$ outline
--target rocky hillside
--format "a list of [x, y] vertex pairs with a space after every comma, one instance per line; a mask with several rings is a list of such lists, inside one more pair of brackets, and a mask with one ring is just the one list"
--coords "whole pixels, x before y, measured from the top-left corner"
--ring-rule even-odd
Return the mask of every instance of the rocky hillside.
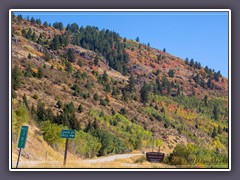
[[[19, 126], [33, 121], [37, 128], [41, 129], [40, 134], [51, 147], [57, 151], [61, 151], [62, 143], [58, 136], [53, 140], [48, 136], [58, 132], [63, 128], [75, 129], [79, 132], [78, 136], [81, 143], [76, 140], [71, 142], [71, 153], [81, 157], [89, 157], [100, 156], [112, 153], [120, 153], [151, 148], [152, 136], [155, 136], [155, 151], [160, 145], [161, 151], [170, 154], [178, 144], [194, 144], [225, 154], [228, 148], [228, 79], [224, 78], [221, 74], [208, 67], [202, 67], [200, 63], [190, 59], [181, 59], [168, 53], [164, 50], [159, 50], [139, 42], [120, 37], [117, 33], [106, 30], [100, 30], [96, 27], [80, 27], [76, 24], [70, 24], [65, 28], [59, 23], [54, 23], [52, 27], [46, 22], [42, 23], [40, 19], [25, 20], [20, 16], [13, 16], [12, 29], [12, 97], [14, 102], [13, 113], [14, 136], [13, 141], [15, 144]], [[88, 147], [82, 147], [90, 138], [92, 148], [90, 153]]]

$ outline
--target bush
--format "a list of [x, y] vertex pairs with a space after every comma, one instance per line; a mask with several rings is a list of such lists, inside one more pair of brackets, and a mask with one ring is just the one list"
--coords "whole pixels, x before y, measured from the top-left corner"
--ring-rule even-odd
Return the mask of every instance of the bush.
[[50, 121], [45, 121], [41, 123], [41, 128], [44, 140], [49, 144], [52, 146], [55, 146], [61, 144], [59, 143], [64, 143], [64, 139], [60, 137], [61, 131], [62, 128], [59, 125], [51, 123]]
[[34, 94], [33, 97], [33, 98], [37, 100], [39, 98], [38, 94]]
[[135, 163], [141, 163], [146, 162], [146, 156], [145, 155], [138, 158], [133, 162]]
[[218, 151], [213, 150], [198, 146], [193, 144], [183, 145], [178, 144], [174, 149], [174, 150], [170, 155], [168, 158], [169, 163], [172, 165], [188, 165], [189, 168], [189, 165], [194, 167], [198, 165], [203, 165], [210, 166], [214, 167], [219, 165], [224, 166], [228, 164], [228, 157], [227, 153], [223, 152], [221, 153]]
[[105, 130], [96, 129], [91, 132], [93, 136], [94, 136], [99, 139], [102, 145], [98, 155], [100, 156], [104, 156], [111, 153], [117, 153], [115, 154], [122, 153], [123, 153], [127, 151], [127, 147], [126, 146], [121, 139]]
[[93, 96], [93, 99], [96, 101], [100, 100], [99, 99], [99, 97], [97, 93], [96, 92]]
[[108, 103], [106, 103], [108, 102], [102, 99], [100, 99], [100, 104], [104, 106], [107, 106]]
[[126, 115], [127, 112], [125, 108], [124, 107], [120, 109], [120, 114], [125, 115]]

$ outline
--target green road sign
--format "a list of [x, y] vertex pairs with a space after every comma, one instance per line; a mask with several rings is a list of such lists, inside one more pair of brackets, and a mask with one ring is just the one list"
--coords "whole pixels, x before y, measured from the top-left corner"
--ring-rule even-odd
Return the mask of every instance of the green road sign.
[[61, 133], [61, 138], [75, 138], [75, 130], [62, 130]]
[[28, 130], [28, 126], [22, 126], [19, 139], [18, 144], [18, 148], [25, 148], [25, 146], [27, 138]]

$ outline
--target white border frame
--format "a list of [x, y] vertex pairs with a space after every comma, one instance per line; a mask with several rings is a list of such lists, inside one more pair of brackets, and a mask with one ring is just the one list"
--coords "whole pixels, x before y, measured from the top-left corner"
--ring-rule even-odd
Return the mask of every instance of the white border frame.
[[[9, 171], [231, 171], [231, 10], [229, 9], [10, 9], [9, 12], [9, 68]], [[179, 168], [173, 169], [136, 169], [115, 169], [117, 168], [109, 169], [63, 169], [65, 168], [57, 169], [52, 168], [46, 169], [18, 169], [12, 168], [12, 144], [11, 140], [12, 118], [12, 111], [11, 80], [11, 76], [12, 72], [11, 71], [12, 55], [11, 50], [12, 52], [11, 30], [12, 30], [11, 25], [11, 14], [15, 11], [19, 12], [22, 11], [37, 12], [35, 11], [44, 12], [69, 12], [73, 11], [86, 12], [92, 11], [93, 12], [114, 12], [112, 11], [121, 12], [149, 12], [153, 11], [164, 12], [189, 12], [193, 11], [198, 12], [228, 12], [228, 74], [229, 102], [228, 100], [229, 106], [229, 150], [228, 154], [229, 160], [229, 168], [227, 169], [177, 169]]]

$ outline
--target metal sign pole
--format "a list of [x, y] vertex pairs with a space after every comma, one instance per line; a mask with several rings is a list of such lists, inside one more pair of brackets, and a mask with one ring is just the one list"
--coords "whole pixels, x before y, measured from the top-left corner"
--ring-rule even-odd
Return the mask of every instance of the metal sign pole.
[[19, 151], [18, 157], [17, 161], [16, 168], [18, 168], [18, 166], [21, 154], [21, 149], [23, 148], [20, 148]]
[[66, 165], [67, 154], [68, 146], [68, 138], [66, 138], [65, 150], [64, 157], [64, 161], [63, 165]]

